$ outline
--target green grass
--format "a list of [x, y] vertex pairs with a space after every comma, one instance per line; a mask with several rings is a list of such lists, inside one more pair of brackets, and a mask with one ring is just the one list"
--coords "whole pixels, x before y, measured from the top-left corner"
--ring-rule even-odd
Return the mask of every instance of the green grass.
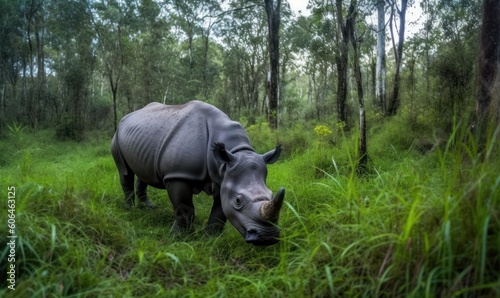
[[[412, 147], [413, 140], [400, 118], [375, 126], [369, 135], [370, 171], [364, 178], [356, 175], [355, 136], [336, 134], [333, 141], [319, 138], [310, 126], [298, 124], [277, 134], [258, 124], [248, 131], [259, 152], [271, 149], [278, 143], [284, 143], [285, 153], [282, 160], [269, 168], [268, 185], [273, 191], [284, 185], [287, 192], [280, 220], [282, 239], [278, 245], [265, 248], [249, 246], [229, 223], [221, 236], [208, 237], [202, 232], [211, 207], [211, 198], [201, 194], [195, 197], [196, 214], [195, 231], [187, 235], [170, 234], [173, 212], [165, 191], [151, 189], [151, 199], [159, 206], [155, 211], [136, 210], [126, 211], [121, 208], [122, 194], [113, 160], [109, 153], [110, 137], [94, 133], [81, 143], [55, 141], [53, 130], [31, 134], [21, 128], [4, 134], [9, 136], [0, 141], [0, 185], [6, 195], [8, 186], [16, 186], [17, 249], [16, 254], [17, 282], [15, 292], [6, 289], [5, 279], [1, 280], [0, 297], [148, 297], [155, 295], [174, 297], [295, 297], [359, 296], [424, 297], [500, 296], [500, 166], [498, 137], [492, 136], [483, 155], [477, 156], [477, 145], [458, 128], [444, 145], [424, 154]], [[1, 235], [7, 235], [7, 211], [1, 208]], [[5, 272], [7, 247], [1, 247], [1, 272]]]

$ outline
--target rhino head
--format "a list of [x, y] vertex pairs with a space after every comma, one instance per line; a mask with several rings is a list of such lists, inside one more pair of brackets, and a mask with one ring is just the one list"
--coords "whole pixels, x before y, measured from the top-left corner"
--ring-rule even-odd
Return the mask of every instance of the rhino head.
[[262, 246], [275, 244], [279, 241], [280, 231], [277, 225], [280, 211], [284, 198], [285, 189], [281, 188], [275, 197], [266, 185], [267, 169], [265, 164], [271, 164], [277, 161], [281, 152], [281, 146], [262, 155], [250, 150], [242, 150], [235, 153], [229, 152], [222, 143], [215, 143], [213, 150], [215, 159], [221, 164], [220, 173], [222, 180], [220, 191], [222, 209], [226, 217], [245, 239], [247, 243]]

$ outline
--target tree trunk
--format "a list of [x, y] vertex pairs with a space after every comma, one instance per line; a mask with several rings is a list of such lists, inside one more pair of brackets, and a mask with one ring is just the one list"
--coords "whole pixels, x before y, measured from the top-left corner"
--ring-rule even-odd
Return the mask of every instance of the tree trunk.
[[337, 36], [340, 36], [342, 38], [337, 43], [340, 49], [338, 54], [336, 58], [337, 70], [338, 75], [337, 78], [337, 105], [338, 121], [343, 122], [347, 124], [347, 111], [346, 107], [347, 101], [347, 92], [348, 84], [347, 80], [348, 52], [348, 46], [349, 38], [348, 34], [342, 13], [342, 0], [336, 0], [337, 26]]
[[[99, 45], [104, 56], [105, 73], [108, 77], [110, 88], [112, 92], [113, 108], [113, 113], [114, 119], [113, 123], [114, 129], [116, 132], [118, 123], [117, 114], [117, 92], [121, 75], [122, 75], [125, 62], [125, 56], [122, 38], [122, 33], [121, 18], [116, 24], [116, 35], [114, 35], [114, 30], [110, 30], [111, 35], [107, 35], [107, 39], [99, 30], [99, 26], [93, 18], [92, 20], [93, 26], [99, 40]], [[147, 80], [144, 85], [148, 86]]]
[[[21, 96], [21, 107], [27, 107], [28, 103], [27, 96], [27, 90], [26, 92], [27, 86], [27, 70], [28, 64], [26, 55], [27, 56], [28, 54], [24, 51], [23, 50], [22, 57], [22, 73]], [[15, 108], [17, 114], [18, 113], [23, 116], [24, 123], [29, 123], [28, 119], [25, 119], [30, 116], [28, 114], [28, 116], [21, 111], [20, 112], [18, 107]]]
[[116, 96], [116, 92], [112, 92], [113, 94], [113, 108], [114, 124], [114, 130], [116, 133], [117, 129], [117, 105]]
[[489, 129], [489, 125], [498, 125], [500, 118], [500, 95], [499, 91], [500, 85], [500, 75], [499, 71], [500, 55], [500, 1], [496, 0], [484, 0], [483, 4], [479, 62], [477, 85], [476, 116], [477, 133], [479, 137], [480, 144], [484, 145], [487, 139], [486, 137]]
[[5, 101], [6, 97], [5, 94], [7, 90], [7, 81], [5, 78], [5, 72], [2, 72], [2, 77], [3, 75], [2, 82], [2, 89], [0, 92], [0, 108], [2, 112], [0, 115], [1, 115], [1, 117], [5, 119], [5, 109], [7, 105], [6, 106]]
[[403, 49], [404, 43], [405, 23], [405, 19], [407, 4], [407, 0], [401, 0], [401, 9], [399, 12], [400, 24], [399, 29], [397, 50], [395, 48], [396, 69], [395, 70], [394, 85], [392, 97], [391, 97], [386, 111], [386, 115], [391, 116], [395, 115], [400, 105], [399, 91], [400, 85], [400, 75], [402, 63]]
[[427, 100], [431, 100], [431, 83], [430, 78], [431, 78], [430, 74], [431, 62], [431, 53], [432, 41], [431, 34], [433, 26], [435, 22], [434, 20], [435, 18], [433, 11], [430, 7], [433, 5], [427, 1], [422, 2], [424, 6], [423, 8], [426, 19], [424, 24], [425, 34], [424, 45], [425, 67], [425, 74], [424, 72], [426, 82], [425, 97]]
[[370, 87], [371, 97], [374, 102], [376, 106], [377, 105], [376, 88], [376, 55], [375, 57], [371, 57], [370, 64], [369, 62], [370, 71], [371, 89]]
[[385, 14], [384, 1], [379, 1], [376, 6], [377, 6], [378, 17], [377, 36], [377, 49], [376, 72], [376, 86], [375, 88], [376, 102], [379, 106], [380, 110], [385, 114], [386, 98], [386, 76], [385, 37]]
[[368, 155], [367, 154], [366, 131], [366, 124], [362, 78], [358, 45], [358, 41], [355, 30], [355, 26], [357, 14], [356, 10], [357, 6], [356, 0], [351, 0], [348, 12], [348, 17], [346, 22], [346, 26], [353, 49], [354, 74], [356, 78], [359, 107], [359, 117], [360, 133], [358, 146], [358, 157], [357, 172], [360, 174], [365, 174], [367, 170]]
[[269, 45], [270, 67], [268, 85], [269, 85], [267, 90], [268, 94], [269, 107], [268, 120], [269, 124], [272, 129], [276, 129], [278, 125], [279, 97], [279, 88], [278, 84], [279, 80], [279, 38], [280, 16], [280, 12], [281, 0], [265, 0], [265, 8], [268, 20], [269, 38]]
[[43, 1], [40, 1], [38, 9], [38, 13], [35, 19], [35, 31], [37, 54], [37, 93], [35, 124], [35, 129], [39, 122], [43, 121], [44, 112], [45, 108], [46, 95], [45, 88], [45, 80], [46, 78], [45, 73], [44, 40], [45, 22], [44, 18], [45, 18], [43, 5]]
[[202, 36], [204, 43], [204, 51], [203, 72], [203, 89], [204, 99], [208, 98], [208, 81], [207, 83], [208, 77], [208, 69], [207, 71], [208, 65], [208, 53], [209, 49], [210, 33], [210, 26], [206, 31], [204, 35]]
[[193, 56], [193, 43], [194, 33], [190, 23], [188, 34], [189, 61], [190, 79], [191, 81], [193, 78], [193, 71], [194, 67]]
[[28, 89], [27, 104], [25, 109], [27, 122], [31, 128], [35, 128], [34, 124], [36, 121], [34, 116], [36, 109], [34, 105], [35, 100], [33, 96], [34, 74], [33, 50], [32, 33], [32, 25], [34, 22], [35, 15], [36, 13], [36, 9], [34, 1], [32, 1], [26, 21], [27, 38], [28, 44], [28, 49], [29, 73], [30, 80], [29, 82]]

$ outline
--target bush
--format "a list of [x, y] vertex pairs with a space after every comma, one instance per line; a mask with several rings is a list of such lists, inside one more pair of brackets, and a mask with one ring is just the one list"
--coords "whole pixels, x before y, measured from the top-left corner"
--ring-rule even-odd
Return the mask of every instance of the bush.
[[56, 136], [58, 140], [69, 140], [82, 141], [84, 137], [84, 126], [82, 122], [69, 117], [64, 117], [56, 127]]
[[289, 155], [294, 154], [298, 154], [303, 152], [309, 148], [313, 142], [311, 138], [311, 134], [307, 132], [308, 129], [302, 124], [297, 124], [289, 129], [283, 130], [279, 132], [279, 143], [284, 146], [285, 154]]
[[387, 152], [394, 152], [394, 150], [407, 150], [414, 147], [414, 143], [419, 141], [421, 139], [433, 139], [434, 130], [426, 123], [412, 121], [403, 117], [397, 116], [370, 128], [370, 134], [368, 137], [368, 148], [372, 155], [386, 155]]
[[255, 150], [260, 153], [266, 152], [273, 148], [277, 145], [277, 136], [275, 132], [270, 128], [268, 122], [262, 122], [249, 126], [246, 130], [249, 137], [252, 145]]
[[91, 129], [107, 127], [111, 126], [110, 114], [112, 117], [112, 108], [111, 104], [106, 101], [102, 100], [96, 100], [90, 104], [90, 118], [89, 125]]

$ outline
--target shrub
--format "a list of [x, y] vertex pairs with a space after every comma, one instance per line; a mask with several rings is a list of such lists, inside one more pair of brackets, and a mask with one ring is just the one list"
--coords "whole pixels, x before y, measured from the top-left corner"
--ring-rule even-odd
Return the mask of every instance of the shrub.
[[417, 142], [421, 139], [433, 139], [434, 132], [432, 127], [425, 123], [412, 121], [408, 118], [407, 118], [397, 116], [391, 119], [371, 128], [368, 138], [368, 147], [374, 156], [381, 155], [386, 155], [387, 152], [394, 152], [394, 150], [406, 150], [411, 148], [415, 148], [415, 142]]
[[82, 122], [69, 117], [63, 117], [63, 118], [56, 127], [56, 136], [58, 140], [69, 140], [82, 141], [84, 136], [84, 126]]
[[328, 126], [322, 125], [317, 125], [314, 129], [314, 131], [321, 139], [326, 138], [333, 134], [332, 130], [327, 127]]
[[269, 151], [269, 150], [277, 145], [277, 139], [276, 134], [269, 126], [267, 122], [262, 122], [249, 126], [246, 130], [249, 137], [252, 145], [256, 151], [260, 153]]
[[292, 154], [302, 153], [310, 147], [311, 147], [312, 141], [311, 134], [306, 132], [307, 128], [302, 124], [298, 124], [293, 127], [288, 129], [279, 131], [279, 143], [284, 146], [284, 150], [285, 156]]
[[100, 128], [109, 127], [110, 121], [110, 115], [112, 115], [112, 108], [111, 104], [106, 101], [102, 100], [96, 100], [91, 103], [89, 109], [90, 107], [90, 115], [89, 124], [90, 128]]

